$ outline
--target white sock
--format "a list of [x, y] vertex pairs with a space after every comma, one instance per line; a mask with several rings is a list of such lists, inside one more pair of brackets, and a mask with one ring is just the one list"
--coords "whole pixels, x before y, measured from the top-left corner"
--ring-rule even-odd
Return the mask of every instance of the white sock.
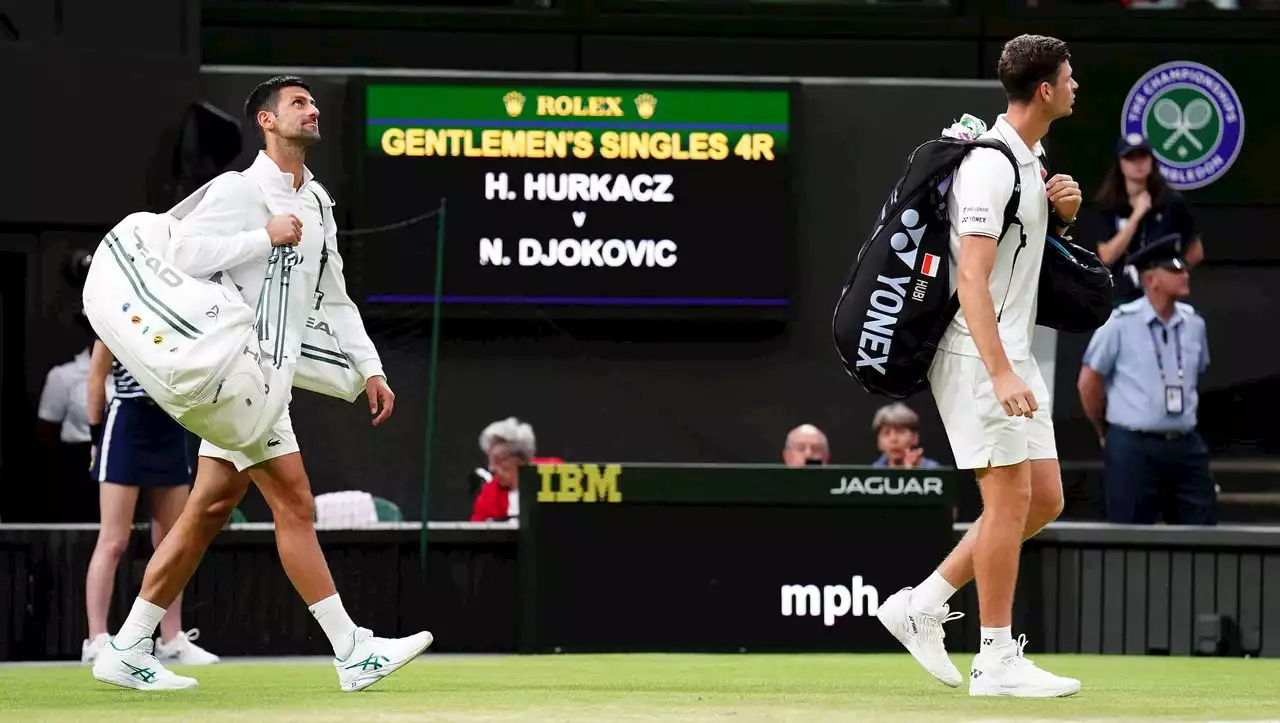
[[929, 577], [918, 586], [911, 591], [911, 602], [916, 608], [924, 612], [935, 613], [939, 611], [956, 592], [956, 588], [951, 585], [936, 569]]
[[153, 638], [156, 629], [164, 615], [165, 609], [137, 597], [129, 614], [113, 642], [116, 648], [122, 650], [131, 647], [141, 640]]
[[330, 641], [337, 659], [344, 660], [350, 655], [354, 647], [354, 639], [353, 635], [357, 627], [345, 610], [337, 593], [312, 605], [309, 609], [321, 626]]
[[981, 643], [980, 652], [983, 653], [1012, 644], [1011, 626], [1004, 626], [1006, 627], [993, 628], [984, 627], [980, 628], [981, 636]]

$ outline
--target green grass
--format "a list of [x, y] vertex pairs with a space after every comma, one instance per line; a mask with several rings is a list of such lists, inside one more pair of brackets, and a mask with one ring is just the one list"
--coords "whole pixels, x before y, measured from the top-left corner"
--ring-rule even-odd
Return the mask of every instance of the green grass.
[[[1082, 679], [1083, 689], [1077, 697], [1053, 700], [977, 699], [935, 683], [906, 655], [701, 656], [667, 655], [500, 657], [426, 656], [368, 690], [354, 695], [339, 692], [332, 666], [322, 663], [229, 663], [199, 668], [174, 668], [198, 677], [202, 687], [193, 691], [142, 694], [96, 683], [86, 667], [0, 667], [0, 720], [159, 721], [163, 720], [256, 721], [303, 720], [357, 722], [423, 720], [466, 723], [582, 722], [660, 720], [668, 723], [691, 721], [824, 723], [838, 721], [1032, 721], [1146, 720], [1211, 721], [1280, 719], [1280, 660], [1051, 656], [1034, 657], [1045, 669]], [[955, 657], [964, 671], [968, 657]]]

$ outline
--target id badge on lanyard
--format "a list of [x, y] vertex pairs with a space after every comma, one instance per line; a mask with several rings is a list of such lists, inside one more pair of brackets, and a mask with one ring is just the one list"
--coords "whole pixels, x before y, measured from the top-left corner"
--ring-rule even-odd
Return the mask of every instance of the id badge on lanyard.
[[1175, 327], [1173, 332], [1177, 370], [1177, 384], [1170, 384], [1166, 377], [1159, 343], [1156, 338], [1156, 332], [1153, 327], [1148, 326], [1162, 382], [1164, 386], [1164, 402], [1166, 414], [1170, 416], [1182, 416], [1184, 409], [1184, 366], [1180, 339], [1179, 328]]

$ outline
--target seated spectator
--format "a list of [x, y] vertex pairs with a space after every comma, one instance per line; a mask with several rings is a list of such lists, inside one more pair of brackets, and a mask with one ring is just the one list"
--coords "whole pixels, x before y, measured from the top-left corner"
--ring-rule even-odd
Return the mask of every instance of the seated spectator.
[[475, 470], [475, 474], [483, 482], [474, 503], [471, 521], [500, 521], [518, 517], [519, 507], [518, 473], [520, 466], [528, 464], [555, 464], [564, 461], [555, 457], [535, 457], [536, 440], [532, 427], [514, 416], [492, 423], [485, 428], [479, 438], [480, 449], [487, 455], [487, 468]]
[[803, 424], [790, 431], [786, 438], [782, 455], [784, 463], [789, 467], [824, 466], [830, 462], [830, 455], [827, 437], [820, 429], [810, 424]]
[[901, 403], [895, 403], [880, 408], [873, 417], [873, 428], [877, 438], [877, 447], [883, 453], [872, 465], [876, 467], [914, 468], [933, 468], [942, 466], [937, 461], [924, 457], [922, 448], [919, 447], [919, 417], [911, 408]]

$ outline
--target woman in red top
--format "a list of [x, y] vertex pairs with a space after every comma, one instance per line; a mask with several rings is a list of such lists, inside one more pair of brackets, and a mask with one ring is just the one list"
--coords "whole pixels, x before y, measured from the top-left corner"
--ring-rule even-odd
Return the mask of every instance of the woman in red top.
[[535, 458], [536, 440], [531, 426], [513, 417], [490, 424], [480, 435], [480, 448], [488, 456], [488, 470], [477, 470], [486, 480], [474, 502], [471, 521], [498, 521], [518, 517], [519, 507], [518, 472], [520, 466], [527, 464], [560, 463], [560, 458]]

